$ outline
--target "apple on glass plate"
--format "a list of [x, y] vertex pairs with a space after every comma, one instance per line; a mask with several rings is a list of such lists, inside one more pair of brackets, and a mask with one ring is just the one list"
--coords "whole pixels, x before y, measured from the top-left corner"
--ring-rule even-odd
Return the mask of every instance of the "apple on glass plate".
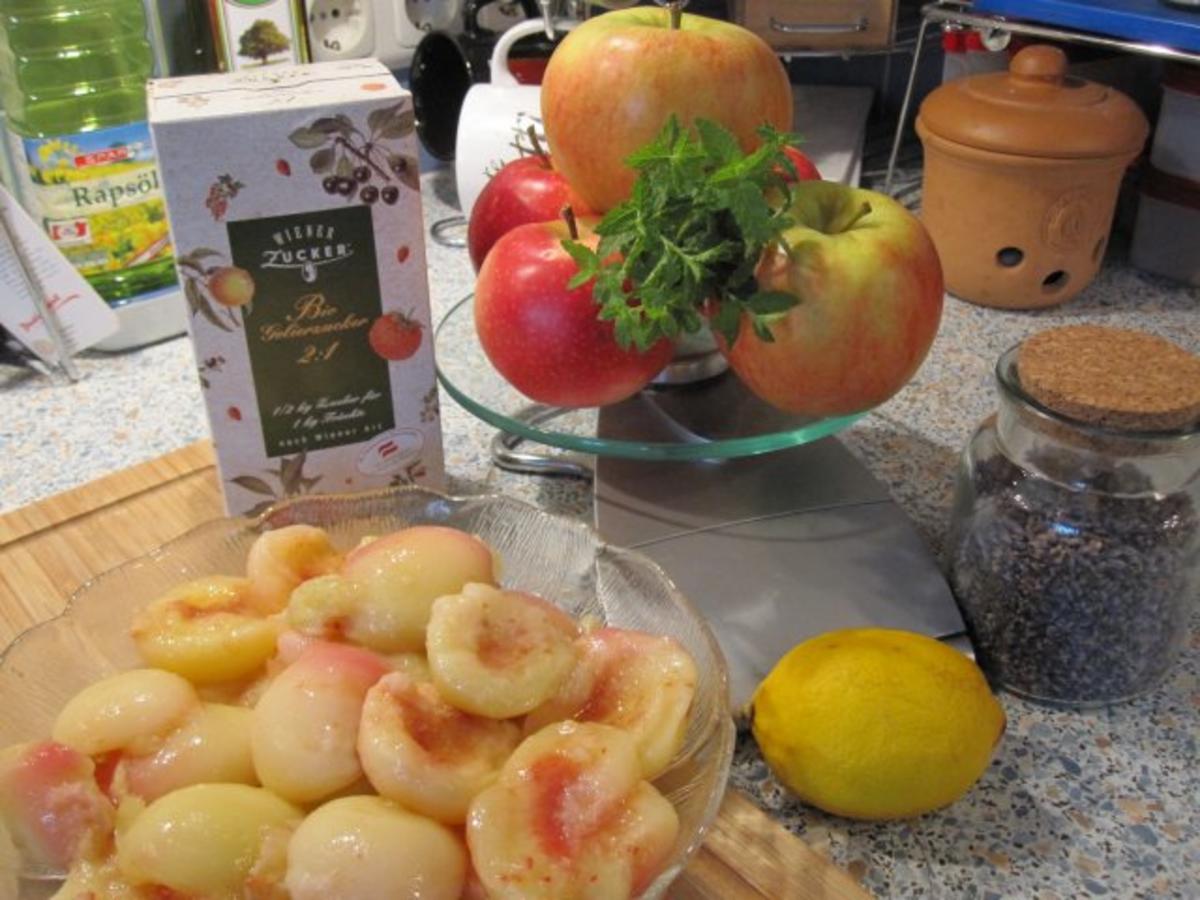
[[475, 327], [482, 347], [496, 370], [523, 395], [541, 403], [566, 408], [600, 406], [622, 401], [644, 388], [671, 361], [673, 344], [664, 337], [645, 349], [619, 346], [612, 321], [599, 320], [592, 282], [575, 284], [579, 266], [563, 245], [570, 240], [594, 249], [599, 239], [587, 223], [577, 223], [569, 213], [567, 219], [519, 226], [502, 237], [485, 260], [477, 280], [474, 304]]
[[766, 248], [755, 272], [761, 290], [791, 293], [800, 301], [768, 324], [766, 336], [743, 321], [734, 342], [718, 339], [734, 373], [760, 398], [781, 409], [820, 417], [867, 409], [884, 402], [909, 381], [923, 361], [937, 332], [943, 307], [944, 288], [940, 260], [927, 231], [911, 212], [884, 194], [830, 182], [807, 181], [797, 186], [789, 212], [797, 223], [782, 232], [781, 242]]
[[688, 125], [699, 117], [718, 122], [733, 133], [742, 149], [749, 152], [760, 144], [758, 129], [766, 123], [782, 131], [791, 130], [793, 119], [792, 91], [786, 71], [775, 52], [758, 35], [733, 23], [686, 13], [673, 25], [670, 11], [659, 7], [647, 6], [613, 11], [591, 18], [571, 31], [553, 53], [543, 80], [541, 103], [545, 132], [555, 164], [590, 209], [604, 213], [629, 197], [637, 173], [625, 163], [628, 157], [654, 139], [672, 114]]
[[478, 272], [493, 245], [505, 234], [520, 225], [560, 219], [564, 208], [571, 207], [578, 218], [590, 216], [590, 212], [540, 145], [532, 125], [529, 136], [534, 152], [505, 164], [489, 179], [472, 208], [468, 228], [468, 251], [474, 269]]
[[[563, 40], [550, 60], [542, 90], [544, 126], [557, 172], [544, 167], [537, 177], [554, 182], [545, 197], [575, 196], [604, 216], [579, 228], [554, 221], [546, 204], [529, 208], [530, 215], [547, 214], [548, 222], [519, 225], [494, 242], [479, 272], [473, 310], [481, 348], [501, 376], [527, 398], [555, 407], [605, 406], [641, 391], [665, 366], [681, 342], [713, 341], [750, 392], [781, 411], [815, 419], [859, 414], [889, 399], [910, 380], [927, 354], [941, 321], [943, 287], [940, 260], [921, 222], [888, 196], [823, 180], [792, 132], [791, 88], [781, 62], [760, 38], [740, 26], [649, 6], [606, 13], [580, 25]], [[507, 191], [503, 170], [494, 185], [498, 199]], [[537, 165], [512, 168], [511, 180]]]

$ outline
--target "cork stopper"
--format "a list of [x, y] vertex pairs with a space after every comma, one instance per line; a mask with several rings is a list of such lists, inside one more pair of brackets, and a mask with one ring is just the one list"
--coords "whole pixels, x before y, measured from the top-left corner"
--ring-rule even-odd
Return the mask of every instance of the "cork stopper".
[[1092, 325], [1074, 325], [1045, 330], [1025, 340], [1018, 350], [1017, 368], [1021, 386], [1030, 396], [1049, 409], [1080, 422], [1120, 431], [1180, 431], [1200, 423], [1200, 358], [1165, 339], [1142, 332]]

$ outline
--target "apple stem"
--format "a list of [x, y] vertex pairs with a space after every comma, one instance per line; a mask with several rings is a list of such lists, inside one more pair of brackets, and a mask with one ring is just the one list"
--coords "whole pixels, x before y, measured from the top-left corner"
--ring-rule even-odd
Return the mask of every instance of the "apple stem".
[[850, 219], [836, 228], [831, 229], [829, 233], [841, 233], [849, 230], [855, 226], [862, 218], [869, 214], [872, 210], [870, 203], [865, 200], [854, 213]]
[[669, 12], [671, 30], [680, 30], [684, 3], [679, 0], [674, 0], [674, 2], [668, 2], [666, 5]]
[[570, 205], [565, 205], [561, 211], [561, 215], [567, 226], [571, 240], [579, 240], [579, 235], [578, 224], [573, 209]]
[[538, 137], [535, 126], [531, 124], [527, 130], [535, 155], [539, 157], [545, 166], [549, 167], [549, 158]]

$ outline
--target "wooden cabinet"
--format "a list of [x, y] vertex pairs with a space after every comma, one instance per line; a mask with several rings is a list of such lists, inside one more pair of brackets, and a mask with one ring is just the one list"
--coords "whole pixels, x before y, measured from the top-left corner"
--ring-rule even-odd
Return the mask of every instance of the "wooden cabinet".
[[759, 35], [774, 48], [781, 51], [823, 51], [879, 49], [891, 46], [896, 10], [895, 0], [733, 0], [734, 21]]

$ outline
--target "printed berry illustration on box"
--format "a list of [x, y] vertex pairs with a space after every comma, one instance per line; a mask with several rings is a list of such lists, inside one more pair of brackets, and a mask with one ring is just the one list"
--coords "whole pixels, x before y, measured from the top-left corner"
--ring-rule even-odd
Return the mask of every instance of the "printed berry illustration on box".
[[271, 77], [242, 73], [157, 82], [151, 86], [151, 121], [164, 177], [168, 209], [198, 360], [223, 359], [221, 367], [204, 369], [202, 381], [229, 511], [254, 514], [282, 497], [325, 490], [356, 490], [414, 481], [438, 486], [443, 474], [440, 421], [428, 402], [436, 393], [412, 98], [373, 60], [304, 67], [272, 67]]

